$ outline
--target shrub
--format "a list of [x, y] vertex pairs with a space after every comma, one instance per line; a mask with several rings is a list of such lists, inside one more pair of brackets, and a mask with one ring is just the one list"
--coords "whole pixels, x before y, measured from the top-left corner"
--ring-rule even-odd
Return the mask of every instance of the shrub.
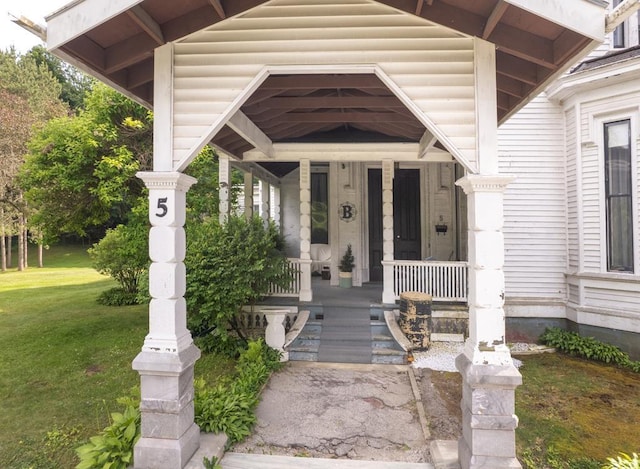
[[187, 225], [188, 237], [187, 255], [185, 261], [187, 269], [187, 286], [186, 297], [189, 314], [189, 328], [195, 336], [205, 336], [215, 330], [219, 338], [225, 337], [228, 329], [234, 330], [242, 340], [246, 340], [246, 336], [241, 329], [236, 317], [242, 306], [254, 303], [267, 293], [272, 283], [284, 286], [290, 281], [289, 276], [284, 274], [287, 261], [284, 255], [279, 249], [282, 243], [281, 237], [273, 222], [265, 227], [263, 219], [256, 217], [248, 221], [241, 217], [230, 217], [226, 223], [220, 224], [217, 219], [211, 218]]
[[103, 239], [88, 250], [94, 267], [99, 272], [110, 276], [116, 280], [124, 291], [133, 295], [137, 295], [140, 276], [146, 271], [149, 263], [148, 256], [148, 227], [142, 223], [131, 222], [127, 225], [119, 225], [115, 228], [108, 230]]
[[615, 346], [601, 342], [594, 338], [590, 337], [583, 337], [576, 333], [568, 331], [556, 327], [547, 329], [540, 338], [542, 342], [563, 352], [571, 355], [612, 364], [631, 369], [633, 371], [640, 372], [640, 361], [631, 361], [628, 354], [624, 352]]
[[108, 306], [123, 306], [139, 304], [138, 294], [129, 292], [119, 287], [115, 287], [101, 293], [96, 300], [100, 304]]

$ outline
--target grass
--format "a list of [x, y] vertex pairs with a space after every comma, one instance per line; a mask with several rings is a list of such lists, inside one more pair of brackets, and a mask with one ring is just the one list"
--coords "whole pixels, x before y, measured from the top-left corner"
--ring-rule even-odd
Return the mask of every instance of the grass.
[[[139, 351], [148, 329], [147, 306], [111, 307], [99, 305], [94, 300], [103, 290], [114, 287], [114, 282], [91, 268], [85, 248], [76, 246], [59, 246], [45, 251], [45, 268], [30, 267], [24, 273], [13, 270], [0, 274], [0, 342], [3, 348], [0, 358], [0, 397], [3, 409], [0, 415], [0, 468], [59, 468], [74, 467], [77, 463], [73, 448], [109, 424], [109, 413], [119, 409], [114, 399], [129, 393], [139, 382], [138, 374], [131, 369], [131, 362]], [[233, 363], [215, 356], [205, 356], [197, 363], [196, 372], [211, 381], [232, 369]]]
[[619, 452], [631, 453], [640, 449], [640, 434], [637, 427], [640, 422], [640, 374], [610, 366], [558, 354], [544, 354], [523, 358], [523, 385], [516, 390], [516, 413], [520, 420], [517, 436], [518, 453], [525, 464], [524, 468], [580, 468], [601, 467], [608, 457], [614, 456]]

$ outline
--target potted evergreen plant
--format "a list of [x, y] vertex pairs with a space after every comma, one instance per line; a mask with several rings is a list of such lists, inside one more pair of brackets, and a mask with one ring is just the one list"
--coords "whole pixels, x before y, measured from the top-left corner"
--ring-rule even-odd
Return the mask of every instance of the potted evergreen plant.
[[354, 256], [353, 256], [351, 244], [348, 244], [347, 248], [345, 253], [341, 259], [339, 267], [339, 286], [343, 288], [351, 288], [352, 284], [352, 272], [354, 265]]

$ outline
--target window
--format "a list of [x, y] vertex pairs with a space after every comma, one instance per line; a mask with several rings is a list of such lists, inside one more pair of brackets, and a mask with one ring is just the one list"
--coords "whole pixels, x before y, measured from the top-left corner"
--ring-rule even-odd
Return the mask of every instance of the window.
[[[613, 48], [622, 48], [626, 47], [625, 36], [625, 24], [623, 21], [613, 32]], [[622, 0], [614, 0], [612, 5], [614, 9], [620, 4]]]
[[328, 226], [328, 220], [329, 216], [328, 207], [328, 194], [327, 173], [316, 172], [318, 173], [311, 173], [311, 243], [328, 244], [329, 237]]
[[607, 271], [633, 272], [633, 226], [632, 195], [632, 180], [630, 119], [604, 123], [605, 201], [606, 205], [607, 243]]

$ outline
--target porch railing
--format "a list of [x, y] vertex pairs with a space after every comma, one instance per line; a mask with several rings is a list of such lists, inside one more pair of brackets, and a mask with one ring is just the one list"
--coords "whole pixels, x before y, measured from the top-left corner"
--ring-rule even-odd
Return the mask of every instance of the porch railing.
[[396, 260], [393, 263], [393, 286], [395, 297], [399, 298], [401, 292], [410, 291], [417, 291], [431, 294], [434, 301], [466, 302], [468, 281], [467, 277], [468, 266], [467, 262], [416, 261]]
[[290, 279], [289, 283], [285, 288], [271, 284], [268, 294], [269, 296], [286, 297], [295, 297], [299, 296], [301, 285], [301, 268], [299, 259], [295, 258], [287, 258], [288, 262], [285, 268], [285, 273]]

